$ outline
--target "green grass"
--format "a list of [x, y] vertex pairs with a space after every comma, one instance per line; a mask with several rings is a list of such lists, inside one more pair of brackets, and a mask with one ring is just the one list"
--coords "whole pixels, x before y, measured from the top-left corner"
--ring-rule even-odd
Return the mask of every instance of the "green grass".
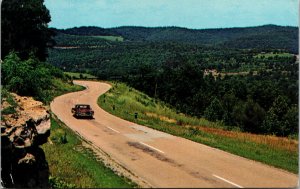
[[99, 38], [111, 41], [116, 41], [123, 42], [124, 40], [125, 39], [121, 36], [93, 36], [91, 37]]
[[48, 162], [51, 175], [50, 180], [52, 187], [57, 188], [132, 188], [137, 186], [125, 178], [118, 176], [110, 169], [106, 167], [103, 163], [96, 159], [95, 154], [89, 149], [82, 145], [82, 140], [74, 133], [60, 122], [53, 118], [51, 120], [51, 132], [50, 139], [53, 144], [48, 143], [43, 145], [42, 148], [43, 148]]
[[[193, 141], [201, 143], [244, 157], [265, 163], [277, 167], [287, 170], [294, 173], [298, 173], [298, 148], [295, 150], [282, 149], [273, 145], [269, 145], [261, 143], [245, 138], [243, 133], [237, 131], [233, 131], [238, 137], [230, 137], [228, 131], [227, 132], [222, 129], [237, 129], [233, 127], [227, 127], [219, 123], [210, 122], [201, 118], [190, 117], [185, 115], [176, 113], [176, 110], [170, 108], [163, 103], [154, 99], [153, 99], [142, 93], [121, 83], [113, 83], [113, 88], [105, 94], [100, 96], [98, 100], [98, 103], [102, 108], [111, 113], [127, 120], [153, 128], [174, 135], [186, 138]], [[211, 128], [216, 130], [220, 133], [206, 132], [205, 128]], [[137, 113], [137, 119], [134, 117], [135, 113]], [[265, 136], [257, 136], [262, 138]], [[199, 129], [204, 127], [204, 130]], [[255, 138], [256, 134], [252, 137]]]
[[75, 79], [81, 79], [80, 76], [81, 74], [82, 79], [93, 79], [97, 78], [97, 77], [90, 74], [84, 73], [67, 72], [64, 72], [64, 74], [69, 76]]

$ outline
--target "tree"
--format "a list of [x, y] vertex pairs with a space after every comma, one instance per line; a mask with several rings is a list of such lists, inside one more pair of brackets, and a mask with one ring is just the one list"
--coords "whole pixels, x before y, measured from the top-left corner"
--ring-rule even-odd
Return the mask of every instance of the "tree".
[[284, 123], [282, 129], [281, 127], [282, 134], [288, 136], [286, 135], [297, 134], [298, 132], [298, 109], [296, 105], [289, 108], [289, 109], [285, 115], [283, 119], [284, 119]]
[[245, 131], [251, 132], [254, 133], [259, 133], [262, 131], [261, 124], [262, 124], [265, 117], [265, 110], [261, 107], [260, 107], [258, 103], [255, 103], [252, 99], [248, 99], [246, 103], [237, 103], [237, 104], [234, 108], [233, 112], [233, 116], [237, 125]]
[[2, 39], [1, 45], [2, 49], [1, 58], [3, 59], [8, 55], [10, 51], [18, 52], [21, 59], [24, 60], [29, 58], [31, 51], [40, 60], [44, 61], [47, 56], [47, 47], [51, 46], [55, 43], [51, 38], [54, 34], [48, 27], [47, 25], [51, 20], [49, 12], [43, 3], [44, 3], [44, 0], [3, 0], [1, 8], [1, 31]]
[[222, 120], [222, 119], [224, 112], [221, 102], [216, 98], [214, 98], [214, 99], [211, 103], [206, 109], [204, 113], [204, 117], [211, 121]]
[[263, 124], [264, 128], [270, 133], [272, 133], [281, 136], [286, 136], [290, 134], [294, 134], [297, 132], [298, 122], [298, 110], [296, 106], [289, 107], [288, 98], [285, 96], [278, 96], [274, 101], [272, 106], [267, 113], [266, 119], [265, 120]]
[[235, 96], [231, 90], [230, 92], [228, 92], [224, 95], [222, 99], [224, 111], [223, 120], [226, 124], [231, 125], [233, 124], [232, 112], [233, 108], [238, 100]]

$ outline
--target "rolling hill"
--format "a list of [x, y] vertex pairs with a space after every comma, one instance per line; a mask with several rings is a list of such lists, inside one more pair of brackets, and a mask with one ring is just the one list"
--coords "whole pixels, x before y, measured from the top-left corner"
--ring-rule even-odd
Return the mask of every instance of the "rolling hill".
[[[48, 63], [61, 68], [65, 71], [72, 72], [90, 73], [103, 80], [118, 80], [123, 82], [169, 104], [180, 112], [197, 117], [204, 117], [212, 121], [220, 121], [230, 128], [234, 126], [246, 132], [269, 134], [274, 134], [280, 136], [295, 136], [298, 121], [296, 116], [298, 99], [298, 64], [294, 53], [297, 53], [298, 43], [297, 28], [268, 25], [256, 27], [219, 29], [192, 30], [187, 28], [169, 27], [152, 28], [140, 27], [123, 27], [106, 29], [93, 27], [86, 27], [58, 30], [56, 38], [57, 46], [53, 49], [49, 49]], [[284, 115], [276, 115], [275, 109], [285, 107]], [[221, 73], [219, 77], [203, 73]], [[278, 116], [278, 120], [273, 120], [274, 116]]]
[[112, 28], [90, 27], [84, 27], [65, 29], [55, 29], [57, 32], [71, 35], [92, 36], [119, 36], [123, 37], [125, 41], [138, 42], [171, 42], [195, 44], [199, 45], [218, 46], [229, 48], [252, 49], [250, 48], [263, 49], [283, 49], [295, 54], [298, 53], [298, 27], [270, 25], [262, 25], [264, 26], [237, 28], [229, 28], [207, 29], [191, 29], [179, 27], [148, 27], [126, 26]]

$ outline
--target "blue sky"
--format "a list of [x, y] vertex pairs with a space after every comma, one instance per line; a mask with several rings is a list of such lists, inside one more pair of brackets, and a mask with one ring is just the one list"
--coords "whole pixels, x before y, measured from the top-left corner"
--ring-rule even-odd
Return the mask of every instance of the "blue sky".
[[120, 26], [148, 26], [152, 27], [159, 26], [177, 26], [197, 29], [208, 28], [220, 28], [237, 27], [254, 26], [268, 24], [273, 24], [287, 26], [298, 26], [298, 0], [45, 0], [45, 5], [50, 11], [52, 20], [49, 24], [50, 27], [62, 28], [66, 28], [84, 26], [97, 26], [106, 28]]

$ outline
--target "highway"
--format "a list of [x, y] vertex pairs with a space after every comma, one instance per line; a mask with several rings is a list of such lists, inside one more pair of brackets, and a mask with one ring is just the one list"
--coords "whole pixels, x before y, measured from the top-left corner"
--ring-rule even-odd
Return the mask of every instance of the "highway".
[[[112, 87], [106, 83], [90, 81], [75, 81], [75, 83], [87, 87], [87, 89], [83, 91], [63, 95], [54, 99], [50, 106], [53, 113], [70, 128], [108, 154], [113, 159], [148, 183], [151, 187], [185, 188], [189, 187], [198, 188], [252, 188], [256, 187], [263, 188], [269, 187], [276, 188], [298, 187], [298, 175], [257, 162], [228, 153], [211, 147], [165, 133], [124, 120], [108, 113], [102, 109], [97, 104], [97, 100], [99, 96], [109, 90]], [[94, 119], [77, 119], [72, 116], [71, 109], [76, 103], [85, 104], [90, 104], [95, 112]]]

